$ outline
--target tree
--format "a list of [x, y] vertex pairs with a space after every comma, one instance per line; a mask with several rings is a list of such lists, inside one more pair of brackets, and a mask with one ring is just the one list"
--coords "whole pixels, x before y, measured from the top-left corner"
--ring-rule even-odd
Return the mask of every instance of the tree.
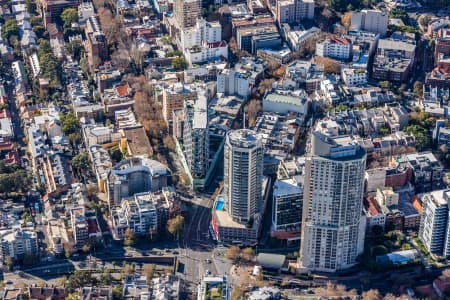
[[111, 56], [112, 61], [114, 65], [118, 68], [123, 71], [126, 70], [130, 66], [131, 60], [129, 51], [125, 45], [126, 44], [120, 43], [117, 49]]
[[226, 250], [225, 257], [233, 261], [237, 261], [239, 259], [241, 250], [240, 249], [239, 247], [232, 245]]
[[72, 23], [77, 23], [78, 21], [78, 13], [77, 9], [73, 8], [68, 8], [64, 9], [60, 16], [62, 21], [63, 21], [65, 29], [66, 28], [71, 27]]
[[29, 188], [32, 183], [32, 178], [30, 174], [25, 170], [22, 169], [10, 170], [10, 172], [0, 173], [0, 194], [4, 194], [15, 193], [21, 194], [27, 192]]
[[372, 251], [374, 256], [380, 255], [384, 255], [384, 254], [388, 253], [388, 249], [384, 246], [382, 245], [378, 245], [374, 247]]
[[406, 25], [408, 22], [410, 17], [406, 11], [401, 9], [396, 8], [392, 10], [391, 10], [389, 14], [389, 17], [392, 18], [397, 18], [401, 19]]
[[122, 160], [123, 156], [123, 155], [119, 148], [117, 147], [115, 147], [108, 150], [108, 151], [112, 160], [116, 162], [120, 162]]
[[82, 53], [83, 53], [84, 49], [83, 45], [82, 44], [79, 40], [73, 40], [69, 42], [66, 47], [66, 51], [77, 61], [80, 61]]
[[250, 100], [245, 108], [245, 109], [247, 116], [248, 123], [248, 127], [252, 128], [255, 125], [257, 117], [262, 108], [261, 103], [261, 101], [257, 99], [254, 99]]
[[418, 98], [423, 96], [423, 83], [419, 81], [416, 81], [414, 84], [413, 89], [415, 96]]
[[424, 150], [425, 149], [429, 146], [430, 142], [430, 138], [429, 134], [425, 128], [419, 125], [411, 125], [406, 127], [404, 131], [407, 133], [414, 135], [416, 142], [416, 148], [420, 151]]
[[164, 144], [166, 148], [172, 152], [174, 152], [176, 151], [176, 147], [175, 143], [170, 135], [166, 135], [164, 138]]
[[81, 128], [80, 122], [79, 121], [75, 114], [71, 112], [67, 113], [69, 114], [61, 114], [60, 117], [61, 122], [62, 126], [62, 131], [67, 135], [78, 132]]
[[379, 129], [379, 133], [381, 136], [385, 136], [389, 134], [390, 132], [390, 130], [386, 127], [382, 127]]
[[80, 291], [76, 291], [72, 293], [71, 293], [66, 296], [65, 300], [77, 300], [81, 298], [81, 293]]
[[153, 264], [145, 264], [143, 268], [143, 274], [146, 276], [147, 284], [150, 284], [153, 278], [156, 268], [157, 267]]
[[108, 46], [113, 46], [120, 41], [122, 41], [123, 37], [127, 35], [123, 31], [123, 24], [119, 16], [114, 16], [109, 8], [101, 7], [97, 9], [97, 15], [101, 24], [102, 30], [105, 35]]
[[125, 263], [124, 262], [122, 269], [122, 273], [126, 275], [132, 274], [134, 271], [132, 265]]
[[248, 261], [252, 261], [253, 260], [255, 255], [255, 251], [250, 247], [246, 247], [248, 248], [243, 249], [241, 254], [244, 259]]
[[429, 22], [431, 21], [431, 17], [428, 15], [424, 15], [420, 17], [419, 16], [419, 21], [420, 25], [425, 26], [423, 27], [428, 26]]
[[36, 5], [35, 1], [31, 0], [25, 0], [25, 4], [27, 11], [30, 15], [35, 15], [36, 13]]
[[340, 74], [340, 63], [336, 60], [326, 57], [316, 56], [315, 59], [315, 63], [320, 64], [322, 64], [324, 67], [324, 73], [327, 74]]
[[33, 221], [33, 219], [29, 211], [25, 211], [22, 215], [22, 220], [23, 220], [25, 224]]
[[177, 57], [172, 59], [172, 66], [178, 71], [180, 71], [185, 70], [188, 66], [188, 64], [186, 60], [182, 57]]
[[125, 239], [124, 243], [126, 246], [130, 246], [134, 244], [135, 240], [135, 235], [134, 230], [130, 229], [132, 228], [127, 228], [125, 231], [124, 235]]
[[142, 73], [142, 69], [145, 56], [145, 52], [141, 51], [141, 48], [140, 50], [136, 41], [133, 41], [130, 48], [130, 56], [132, 61], [137, 69], [138, 73]]
[[280, 66], [273, 71], [273, 76], [278, 79], [282, 78], [285, 74], [287, 67], [286, 65], [282, 65]]
[[379, 84], [380, 87], [386, 90], [390, 90], [391, 88], [391, 83], [388, 81], [380, 81]]
[[382, 295], [380, 293], [377, 289], [370, 289], [369, 291], [363, 292], [362, 297], [363, 300], [379, 300], [383, 299]]
[[103, 273], [100, 275], [100, 279], [99, 280], [101, 285], [107, 285], [111, 284], [112, 279], [113, 279], [111, 275], [110, 270], [106, 269], [105, 269]]
[[90, 272], [83, 271], [79, 270], [75, 270], [73, 274], [69, 276], [68, 280], [67, 281], [67, 287], [70, 289], [77, 289], [86, 286], [90, 285], [94, 285], [96, 284], [96, 280], [92, 275]]
[[7, 40], [8, 40], [13, 36], [19, 36], [19, 28], [16, 20], [14, 19], [8, 19], [4, 24], [2, 28], [2, 37]]
[[41, 25], [37, 25], [32, 27], [32, 31], [36, 34], [37, 38], [43, 38], [45, 31], [45, 27]]
[[184, 225], [185, 221], [184, 222], [184, 217], [180, 215], [177, 215], [177, 216], [168, 220], [167, 224], [167, 228], [168, 232], [174, 236], [178, 241], [182, 233], [184, 229]]
[[72, 158], [71, 163], [72, 169], [75, 176], [81, 180], [84, 180], [89, 174], [90, 166], [88, 153], [86, 152], [81, 152]]
[[352, 12], [350, 11], [349, 11], [345, 13], [341, 16], [341, 22], [346, 29], [349, 29], [351, 25]]
[[122, 285], [118, 285], [114, 286], [112, 290], [113, 300], [122, 300], [123, 298], [123, 294], [122, 296], [123, 289]]
[[240, 300], [244, 299], [245, 293], [246, 292], [242, 287], [238, 286], [237, 286], [235, 287], [234, 287], [231, 295], [231, 299], [234, 300]]

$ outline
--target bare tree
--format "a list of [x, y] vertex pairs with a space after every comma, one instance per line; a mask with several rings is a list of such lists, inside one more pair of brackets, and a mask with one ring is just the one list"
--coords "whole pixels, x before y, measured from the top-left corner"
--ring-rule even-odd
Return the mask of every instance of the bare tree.
[[325, 57], [317, 56], [313, 59], [316, 63], [324, 65], [324, 70], [325, 74], [339, 74], [340, 72], [340, 63], [337, 61], [333, 59]]
[[362, 294], [363, 300], [379, 300], [383, 299], [382, 295], [380, 293], [377, 289], [371, 289], [363, 293], [363, 296]]
[[245, 108], [245, 109], [247, 116], [248, 123], [248, 127], [251, 128], [255, 125], [257, 117], [262, 108], [261, 103], [261, 101], [257, 99], [254, 99], [250, 100]]
[[341, 22], [347, 30], [350, 28], [351, 24], [352, 12], [348, 12], [344, 13], [341, 17]]
[[114, 52], [111, 56], [112, 62], [116, 67], [122, 71], [126, 70], [129, 66], [131, 62], [130, 54], [126, 46], [122, 43], [120, 43], [118, 48]]
[[142, 68], [143, 62], [145, 56], [144, 52], [140, 50], [136, 41], [133, 41], [130, 48], [129, 53], [131, 59], [140, 72], [142, 72]]
[[113, 45], [121, 41], [126, 34], [123, 28], [123, 23], [120, 16], [114, 16], [110, 9], [101, 6], [98, 10], [97, 14], [99, 18], [101, 25], [103, 33], [104, 33], [108, 43], [108, 45]]

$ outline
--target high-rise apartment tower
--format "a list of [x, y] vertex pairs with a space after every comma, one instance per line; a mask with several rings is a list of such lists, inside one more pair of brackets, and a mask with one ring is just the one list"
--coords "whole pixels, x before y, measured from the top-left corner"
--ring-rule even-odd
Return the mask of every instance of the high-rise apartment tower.
[[332, 272], [348, 268], [356, 264], [356, 258], [363, 250], [364, 241], [365, 221], [362, 215], [363, 193], [363, 184], [366, 161], [366, 154], [363, 148], [349, 136], [331, 137], [313, 131], [311, 143], [312, 149], [306, 159], [304, 190], [304, 199], [302, 225], [300, 263], [302, 268], [309, 270]]
[[241, 223], [247, 223], [256, 214], [262, 212], [263, 208], [262, 186], [263, 172], [263, 151], [261, 138], [254, 131], [246, 129], [240, 129], [231, 131], [227, 133], [224, 151], [224, 189], [225, 193], [227, 210], [234, 221]]

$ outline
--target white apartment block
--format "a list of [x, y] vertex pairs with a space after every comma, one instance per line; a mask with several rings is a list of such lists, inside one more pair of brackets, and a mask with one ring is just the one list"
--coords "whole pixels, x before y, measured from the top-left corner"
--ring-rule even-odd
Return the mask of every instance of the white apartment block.
[[207, 61], [213, 59], [225, 58], [226, 60], [228, 57], [228, 44], [224, 41], [219, 41], [221, 42], [205, 43], [201, 46], [188, 49], [184, 52], [185, 57], [187, 61], [190, 65]]
[[113, 223], [116, 234], [118, 238], [124, 238], [125, 231], [128, 229], [132, 229], [135, 235], [146, 235], [157, 231], [158, 218], [157, 215], [157, 210], [153, 202], [151, 193], [138, 193], [132, 197], [123, 199], [120, 208], [118, 209], [113, 217]]
[[15, 229], [11, 230], [7, 230], [0, 232], [0, 255], [3, 262], [7, 256], [11, 257], [13, 259], [22, 259], [28, 255], [38, 255], [39, 248], [38, 247], [38, 241], [37, 234], [33, 231], [24, 230], [20, 229]]
[[422, 242], [429, 252], [439, 255], [450, 256], [450, 235], [448, 223], [449, 221], [449, 211], [448, 204], [450, 197], [450, 190], [438, 190], [427, 194], [422, 198], [423, 206], [423, 211], [419, 233], [419, 237]]
[[394, 191], [392, 187], [385, 187], [383, 188], [378, 188], [377, 190], [376, 199], [379, 205], [389, 207], [394, 206], [398, 206], [399, 198], [399, 194], [395, 192]]
[[213, 58], [228, 57], [228, 46], [226, 42], [222, 40], [221, 32], [222, 30], [221, 25], [217, 22], [208, 22], [203, 19], [198, 19], [195, 27], [184, 29], [180, 32], [180, 44], [187, 61], [191, 64], [206, 61]]
[[293, 19], [294, 15], [293, 12], [295, 11], [295, 7], [294, 0], [280, 0], [282, 1], [277, 1], [276, 6], [276, 15], [277, 21], [279, 24], [288, 23], [294, 21]]
[[352, 12], [351, 25], [350, 29], [355, 30], [361, 30], [370, 32], [382, 35], [382, 36], [386, 34], [388, 26], [388, 15], [384, 12], [377, 10], [363, 10], [359, 12]]
[[312, 270], [328, 272], [334, 272], [348, 268], [356, 264], [358, 255], [363, 252], [366, 221], [362, 214], [364, 189], [363, 185], [366, 162], [366, 152], [350, 137], [330, 137], [318, 132], [313, 132], [311, 143], [312, 147], [311, 154], [307, 156], [306, 161], [304, 189], [304, 199], [302, 225], [300, 260], [302, 271]]
[[246, 99], [250, 96], [251, 90], [250, 91], [251, 84], [251, 80], [248, 75], [232, 69], [224, 69], [217, 77], [217, 93], [222, 93], [228, 95], [234, 95], [244, 98], [242, 99]]
[[328, 57], [341, 60], [346, 60], [350, 59], [352, 47], [351, 41], [345, 38], [341, 37], [333, 36], [321, 42], [316, 42], [316, 55], [324, 57]]
[[350, 87], [359, 86], [365, 86], [367, 83], [367, 70], [362, 69], [346, 68], [342, 68], [341, 71], [341, 76], [342, 80], [346, 85]]
[[256, 132], [247, 129], [231, 130], [226, 134], [226, 140], [224, 150], [224, 180], [225, 204], [227, 210], [233, 221], [243, 224], [249, 221], [257, 214], [261, 213], [263, 209], [262, 185], [263, 177], [263, 150], [261, 137]]
[[276, 6], [276, 16], [278, 24], [294, 22], [299, 22], [303, 19], [314, 19], [314, 10], [315, 6], [314, 1], [310, 0], [283, 0], [281, 1], [277, 1]]
[[204, 91], [199, 91], [198, 96], [196, 101], [185, 101], [184, 112], [185, 116], [183, 136], [183, 144], [185, 152], [186, 161], [190, 170], [192, 177], [197, 178], [205, 178], [209, 165], [209, 138], [207, 104], [207, 99]]
[[180, 38], [182, 49], [191, 48], [195, 46], [201, 45], [203, 41], [211, 42], [215, 42], [222, 41], [221, 32], [222, 29], [220, 24], [217, 22], [208, 22], [203, 19], [199, 19], [195, 27], [188, 29], [186, 29], [180, 32]]

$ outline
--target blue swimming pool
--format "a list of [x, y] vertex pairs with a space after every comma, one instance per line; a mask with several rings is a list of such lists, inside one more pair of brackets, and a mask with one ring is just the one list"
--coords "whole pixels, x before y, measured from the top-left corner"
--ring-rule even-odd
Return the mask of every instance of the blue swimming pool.
[[218, 196], [218, 200], [216, 206], [216, 210], [223, 210], [224, 206], [224, 198], [220, 196], [219, 198]]

